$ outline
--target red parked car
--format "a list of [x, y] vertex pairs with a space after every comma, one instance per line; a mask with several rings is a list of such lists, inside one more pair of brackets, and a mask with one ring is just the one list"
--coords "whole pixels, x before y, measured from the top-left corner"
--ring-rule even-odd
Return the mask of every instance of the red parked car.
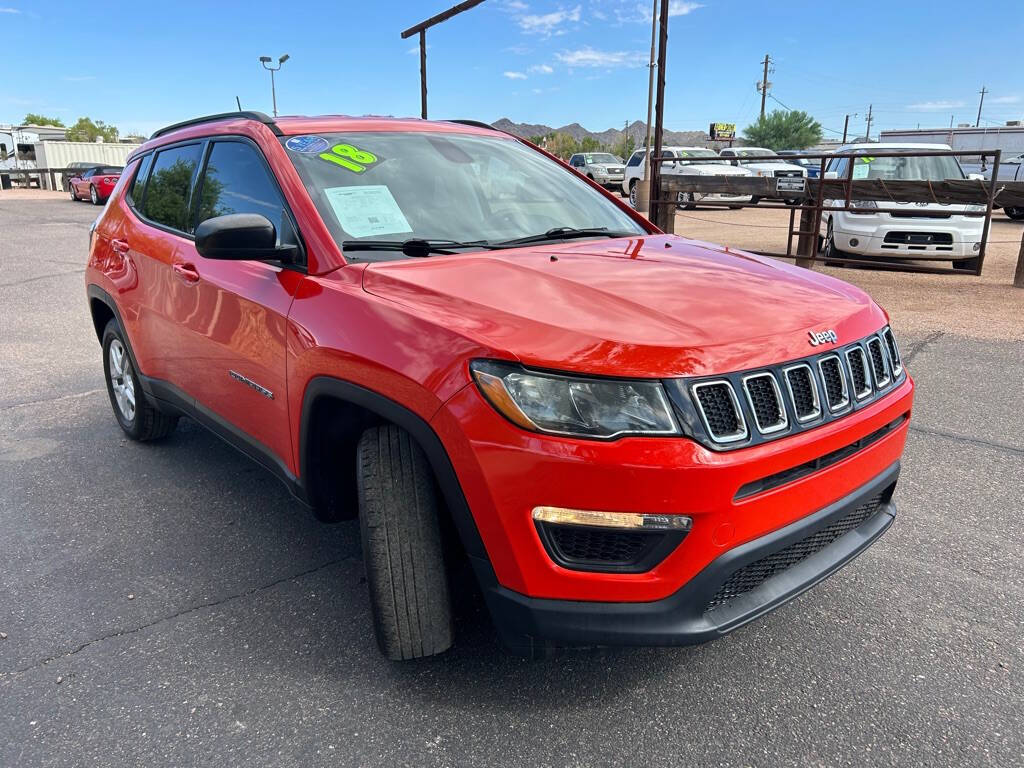
[[87, 168], [79, 175], [71, 177], [68, 181], [68, 189], [72, 200], [89, 200], [95, 205], [100, 205], [106, 202], [120, 178], [123, 168], [108, 166], [92, 166]]
[[140, 441], [166, 437], [181, 415], [196, 419], [274, 473], [324, 521], [358, 517], [377, 639], [386, 656], [403, 659], [443, 652], [453, 641], [451, 591], [467, 588], [450, 566], [468, 558], [502, 639], [512, 648], [535, 654], [560, 645], [697, 643], [720, 636], [794, 597], [852, 560], [888, 529], [914, 392], [885, 313], [862, 291], [836, 279], [749, 253], [662, 233], [616, 198], [532, 144], [477, 123], [338, 117], [272, 119], [258, 113], [229, 113], [170, 126], [135, 152], [92, 234], [85, 284], [115, 418], [127, 435]]

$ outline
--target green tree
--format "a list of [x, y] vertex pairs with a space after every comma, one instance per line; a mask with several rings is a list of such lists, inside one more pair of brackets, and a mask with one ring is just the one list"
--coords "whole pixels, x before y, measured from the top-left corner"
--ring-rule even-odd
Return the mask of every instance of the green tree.
[[76, 123], [67, 130], [67, 140], [78, 142], [95, 142], [100, 136], [106, 142], [117, 142], [119, 133], [116, 126], [109, 125], [100, 120], [94, 121], [87, 117], [80, 117]]
[[611, 148], [612, 153], [626, 160], [632, 155], [636, 148], [636, 141], [631, 135], [625, 134]]
[[46, 126], [65, 127], [63, 122], [60, 118], [49, 117], [39, 114], [33, 113], [29, 113], [25, 116], [23, 124], [28, 125]]
[[804, 149], [822, 141], [822, 126], [806, 112], [795, 110], [789, 111], [775, 110], [744, 129], [744, 138], [752, 144], [774, 150], [789, 149]]
[[580, 143], [579, 151], [588, 153], [602, 151], [605, 149], [598, 140], [590, 136], [585, 136]]
[[559, 132], [552, 137], [548, 143], [547, 150], [565, 161], [573, 154], [579, 151], [578, 145], [575, 139], [568, 133]]

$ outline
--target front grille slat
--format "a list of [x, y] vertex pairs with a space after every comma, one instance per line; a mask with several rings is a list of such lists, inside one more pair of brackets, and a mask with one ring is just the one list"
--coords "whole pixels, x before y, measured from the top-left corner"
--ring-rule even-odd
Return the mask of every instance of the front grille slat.
[[745, 377], [743, 383], [748, 402], [754, 415], [757, 428], [763, 434], [770, 434], [785, 429], [789, 424], [780, 389], [774, 375], [769, 372], [764, 372]]
[[876, 388], [881, 389], [887, 386], [891, 380], [889, 374], [881, 339], [878, 337], [872, 337], [867, 343], [871, 364], [872, 372]]
[[830, 410], [834, 412], [845, 408], [850, 402], [847, 384], [840, 359], [837, 355], [830, 355], [820, 359], [818, 365], [821, 376], [826, 401]]
[[883, 337], [886, 343], [886, 347], [888, 352], [893, 376], [898, 377], [902, 372], [902, 363], [899, 351], [893, 334], [890, 328], [886, 328], [883, 333]]
[[707, 604], [705, 611], [724, 605], [752, 591], [769, 579], [785, 571], [820, 551], [859, 526], [874, 514], [882, 504], [883, 497], [880, 493], [848, 513], [806, 537], [737, 570], [722, 584]]
[[785, 369], [785, 378], [791, 401], [798, 422], [806, 422], [818, 418], [821, 414], [821, 409], [817, 386], [811, 367], [806, 364], [799, 364]]
[[871, 394], [872, 388], [871, 383], [868, 377], [866, 356], [862, 348], [858, 346], [851, 349], [846, 352], [847, 359], [850, 371], [854, 394], [857, 399], [862, 399]]
[[747, 435], [746, 425], [731, 383], [725, 380], [694, 385], [693, 392], [712, 438], [719, 442], [732, 442], [744, 439]]

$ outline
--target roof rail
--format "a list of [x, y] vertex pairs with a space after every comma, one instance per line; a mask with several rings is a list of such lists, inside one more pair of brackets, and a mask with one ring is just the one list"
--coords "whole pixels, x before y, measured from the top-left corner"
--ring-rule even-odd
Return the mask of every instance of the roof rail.
[[491, 130], [500, 130], [493, 127], [493, 126], [482, 121], [467, 119], [450, 119], [445, 122], [449, 122], [466, 125], [474, 127], [490, 129]]
[[150, 136], [151, 140], [175, 130], [185, 127], [234, 118], [254, 120], [268, 126], [277, 136], [283, 135], [273, 119], [264, 113], [255, 111], [236, 111], [232, 112], [222, 113], [199, 117], [173, 124], [157, 130]]

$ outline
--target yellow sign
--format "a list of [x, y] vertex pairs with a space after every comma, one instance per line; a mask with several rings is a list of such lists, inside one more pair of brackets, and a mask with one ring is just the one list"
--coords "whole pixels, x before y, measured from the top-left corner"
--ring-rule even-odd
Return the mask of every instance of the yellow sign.
[[712, 140], [730, 140], [735, 138], [736, 128], [735, 124], [718, 122], [720, 123], [710, 123], [709, 135]]

